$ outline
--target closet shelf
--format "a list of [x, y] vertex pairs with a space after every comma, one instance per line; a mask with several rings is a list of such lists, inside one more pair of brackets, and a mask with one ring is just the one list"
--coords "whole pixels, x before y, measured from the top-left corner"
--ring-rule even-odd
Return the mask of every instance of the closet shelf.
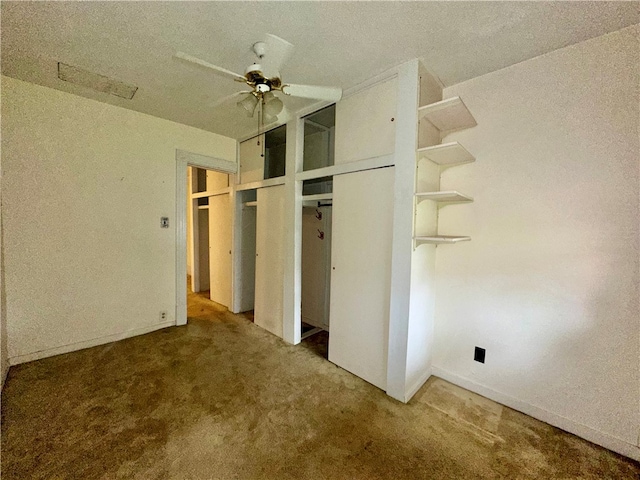
[[198, 208], [198, 210], [205, 210], [209, 209], [209, 205], [199, 205]]
[[247, 201], [249, 202], [244, 202], [243, 205], [245, 207], [257, 207], [257, 201]]
[[231, 191], [231, 187], [227, 187], [213, 191], [209, 191], [193, 193], [192, 195], [192, 199], [204, 198], [221, 195], [230, 193]]
[[418, 236], [414, 237], [414, 243], [416, 247], [422, 244], [451, 244], [460, 242], [465, 241], [470, 241], [472, 237], [466, 236], [451, 236], [435, 235], [433, 236]]
[[302, 196], [302, 200], [305, 201], [314, 201], [331, 200], [333, 194], [331, 193], [320, 193], [322, 194], [304, 195]]
[[448, 204], [453, 203], [466, 203], [473, 202], [473, 198], [465, 195], [457, 191], [452, 190], [450, 191], [425, 192], [415, 193], [416, 200], [418, 204], [424, 200], [431, 200], [440, 203]]
[[477, 124], [473, 116], [469, 111], [460, 97], [453, 97], [442, 101], [424, 106], [418, 109], [419, 119], [426, 119], [442, 132], [448, 133], [452, 131], [473, 127]]
[[457, 142], [451, 142], [432, 146], [424, 147], [417, 150], [419, 160], [424, 159], [429, 160], [438, 165], [445, 167], [450, 167], [474, 162], [475, 160], [474, 156], [465, 149], [462, 145]]

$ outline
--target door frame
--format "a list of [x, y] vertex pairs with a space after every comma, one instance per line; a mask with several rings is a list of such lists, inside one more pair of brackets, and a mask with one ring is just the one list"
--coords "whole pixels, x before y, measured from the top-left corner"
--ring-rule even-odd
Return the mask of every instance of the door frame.
[[[187, 268], [187, 207], [186, 203], [187, 191], [187, 170], [189, 166], [222, 172], [235, 176], [238, 170], [237, 162], [233, 162], [225, 159], [208, 156], [179, 149], [176, 149], [176, 229], [176, 308], [175, 317], [177, 326], [187, 324], [187, 288], [186, 284]], [[231, 290], [233, 299], [234, 285], [234, 262], [232, 257], [232, 279]], [[232, 206], [235, 193], [233, 187], [230, 194]], [[230, 185], [235, 184], [235, 178], [230, 179]], [[231, 251], [234, 256], [235, 252]]]

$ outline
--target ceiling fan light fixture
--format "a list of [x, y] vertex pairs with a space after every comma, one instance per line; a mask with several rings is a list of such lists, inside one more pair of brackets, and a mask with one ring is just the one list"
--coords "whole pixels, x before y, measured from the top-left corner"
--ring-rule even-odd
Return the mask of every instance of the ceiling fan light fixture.
[[265, 115], [274, 117], [278, 115], [282, 111], [283, 107], [283, 102], [272, 92], [268, 92], [263, 95], [264, 103], [264, 111]]
[[248, 117], [252, 117], [254, 113], [256, 107], [258, 103], [258, 98], [253, 94], [248, 94], [245, 98], [238, 102], [237, 101], [237, 106], [243, 108]]

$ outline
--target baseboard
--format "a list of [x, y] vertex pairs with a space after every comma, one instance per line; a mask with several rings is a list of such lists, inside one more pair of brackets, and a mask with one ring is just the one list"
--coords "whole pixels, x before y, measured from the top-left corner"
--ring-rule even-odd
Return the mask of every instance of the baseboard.
[[483, 386], [465, 378], [449, 372], [438, 367], [432, 366], [432, 374], [454, 384], [490, 399], [575, 435], [598, 445], [635, 460], [640, 461], [640, 447], [587, 426], [530, 404], [518, 399]]
[[409, 402], [411, 399], [417, 392], [426, 382], [432, 374], [431, 369], [430, 369], [424, 373], [413, 385], [405, 394], [405, 403]]
[[13, 356], [8, 359], [9, 365], [15, 365], [70, 352], [85, 349], [144, 334], [171, 326], [175, 326], [175, 321], [168, 321], [144, 327], [133, 329], [123, 332], [92, 339], [52, 348], [46, 349], [31, 353]]

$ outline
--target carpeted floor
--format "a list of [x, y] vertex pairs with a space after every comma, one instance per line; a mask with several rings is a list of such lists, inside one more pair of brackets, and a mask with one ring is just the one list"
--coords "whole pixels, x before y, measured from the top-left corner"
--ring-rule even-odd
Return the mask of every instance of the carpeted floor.
[[2, 397], [2, 479], [58, 479], [454, 479], [495, 478], [516, 479], [638, 479], [640, 465], [531, 418], [433, 377], [407, 406], [393, 400], [383, 392], [325, 360], [326, 342], [316, 335], [294, 348], [240, 316], [231, 314], [202, 296], [190, 294], [189, 324], [106, 345], [12, 367]]

